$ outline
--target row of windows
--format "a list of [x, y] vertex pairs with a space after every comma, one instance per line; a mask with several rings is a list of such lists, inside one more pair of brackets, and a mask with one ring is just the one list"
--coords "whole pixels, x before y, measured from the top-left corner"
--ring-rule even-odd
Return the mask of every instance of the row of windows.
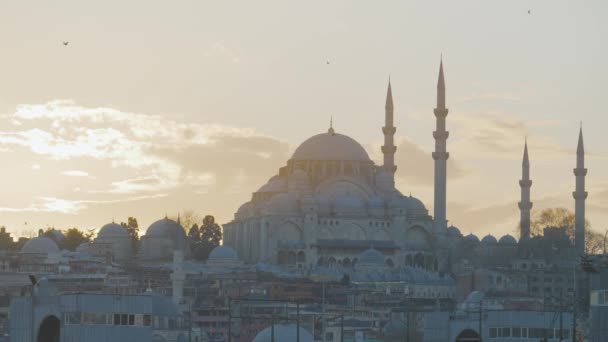
[[106, 325], [140, 326], [152, 326], [152, 316], [148, 314], [137, 314], [115, 313], [108, 314], [106, 313], [70, 312], [65, 314], [65, 320], [66, 324], [83, 324]]
[[[536, 339], [545, 338], [560, 338], [559, 329], [545, 328], [512, 327], [489, 327], [489, 334], [490, 338], [505, 338], [509, 337], [520, 338]], [[566, 329], [562, 329], [562, 338], [566, 339], [569, 338], [570, 330]]]

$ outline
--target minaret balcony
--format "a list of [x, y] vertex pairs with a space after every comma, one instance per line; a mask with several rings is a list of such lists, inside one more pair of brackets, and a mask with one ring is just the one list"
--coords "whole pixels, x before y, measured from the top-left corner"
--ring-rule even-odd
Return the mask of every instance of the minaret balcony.
[[585, 168], [580, 168], [576, 167], [578, 168], [573, 169], [574, 175], [577, 176], [586, 176], [587, 174], [587, 169]]
[[518, 206], [520, 210], [525, 210], [530, 211], [532, 209], [533, 205], [533, 203], [531, 202], [518, 202]]
[[435, 108], [434, 111], [434, 113], [436, 117], [445, 118], [448, 114], [448, 109], [446, 108]]
[[588, 192], [584, 191], [576, 191], [572, 193], [574, 199], [577, 200], [581, 199], [584, 200], [587, 198], [588, 194]]
[[447, 139], [449, 136], [449, 131], [434, 131], [433, 133], [433, 137], [437, 140], [447, 140]]
[[519, 183], [520, 187], [524, 188], [528, 188], [531, 187], [532, 183], [532, 180], [520, 180]]
[[394, 154], [396, 151], [397, 147], [395, 146], [382, 146], [381, 149], [382, 153], [385, 154]]
[[434, 160], [447, 160], [449, 157], [449, 152], [432, 152], [432, 156]]
[[382, 130], [384, 135], [394, 135], [396, 131], [396, 127], [390, 126], [392, 127], [383, 127]]

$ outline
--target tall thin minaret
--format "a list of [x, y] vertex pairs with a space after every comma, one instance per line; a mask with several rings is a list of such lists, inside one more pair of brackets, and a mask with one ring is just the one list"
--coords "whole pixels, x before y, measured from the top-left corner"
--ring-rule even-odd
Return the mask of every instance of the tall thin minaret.
[[436, 130], [432, 133], [435, 140], [435, 150], [432, 154], [434, 161], [434, 224], [437, 229], [447, 229], [446, 210], [446, 180], [447, 176], [446, 165], [449, 154], [446, 150], [446, 141], [450, 133], [445, 129], [448, 110], [445, 106], [445, 85], [442, 60], [441, 59], [437, 87], [437, 105], [434, 110], [434, 114], [436, 118]]
[[520, 211], [520, 239], [526, 239], [530, 238], [530, 211], [533, 205], [530, 201], [530, 190], [532, 183], [529, 172], [530, 167], [528, 153], [527, 142], [527, 138], [526, 140], [523, 154], [522, 171], [522, 178], [519, 182], [521, 189], [521, 201], [518, 203]]
[[582, 125], [579, 132], [577, 151], [577, 160], [576, 167], [573, 171], [576, 178], [576, 190], [572, 193], [575, 200], [575, 246], [577, 251], [581, 256], [584, 252], [585, 248], [585, 200], [588, 194], [585, 190], [585, 177], [587, 173], [584, 163], [584, 146], [583, 142]]
[[383, 166], [384, 170], [394, 174], [397, 168], [394, 161], [394, 155], [396, 151], [396, 147], [394, 144], [394, 136], [396, 129], [393, 124], [393, 103], [391, 85], [390, 78], [389, 80], [385, 108], [385, 124], [382, 129], [384, 136], [384, 144], [381, 149], [383, 153], [384, 157], [384, 164]]

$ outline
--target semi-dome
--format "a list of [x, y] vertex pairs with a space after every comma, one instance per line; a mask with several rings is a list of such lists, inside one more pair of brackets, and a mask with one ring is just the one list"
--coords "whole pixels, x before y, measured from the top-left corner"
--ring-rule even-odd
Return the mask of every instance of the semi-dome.
[[[313, 338], [312, 334], [302, 327], [299, 327], [295, 324], [275, 324], [274, 329], [270, 326], [258, 333], [252, 342], [260, 342], [283, 341], [297, 341], [297, 333], [299, 329], [299, 337], [301, 342], [313, 342]], [[274, 340], [272, 339], [274, 333]]]
[[39, 236], [31, 239], [24, 244], [20, 252], [24, 254], [45, 254], [56, 253], [60, 251], [56, 243], [51, 239], [47, 237], [43, 236]]
[[464, 238], [468, 241], [475, 242], [479, 243], [480, 242], [479, 238], [475, 235], [471, 233], [471, 234], [468, 235]]
[[486, 244], [496, 244], [497, 242], [496, 238], [490, 234], [488, 234], [482, 238], [481, 243]]
[[384, 259], [384, 255], [379, 251], [373, 248], [371, 248], [366, 250], [359, 254], [358, 259], [358, 265], [367, 264], [384, 265], [385, 261]]
[[147, 230], [145, 235], [148, 237], [173, 237], [176, 232], [179, 235], [184, 235], [185, 238], [185, 232], [182, 226], [176, 222], [166, 217], [153, 223]]
[[517, 244], [517, 240], [512, 236], [508, 234], [500, 238], [499, 243], [502, 245], [513, 245]]
[[329, 132], [315, 135], [302, 143], [295, 151], [292, 157], [293, 160], [340, 160], [357, 161], [372, 162], [364, 148], [356, 141], [348, 136], [336, 133]]
[[127, 230], [122, 226], [118, 224], [114, 223], [110, 223], [105, 225], [99, 230], [99, 231], [97, 235], [99, 237], [129, 237], [129, 234]]
[[268, 182], [258, 189], [257, 193], [266, 193], [285, 192], [287, 189], [287, 184], [286, 180], [277, 176], [273, 176]]
[[335, 197], [333, 204], [333, 211], [338, 215], [361, 215], [366, 214], [366, 205], [363, 199], [359, 198], [358, 196], [347, 194], [343, 194]]
[[267, 209], [269, 211], [272, 213], [285, 214], [291, 214], [299, 212], [299, 207], [298, 202], [296, 196], [290, 193], [280, 193], [271, 197], [268, 204]]
[[447, 230], [448, 235], [453, 236], [458, 236], [458, 237], [462, 236], [462, 235], [459, 229], [456, 227], [452, 225], [453, 226], [448, 227]]
[[253, 204], [250, 202], [245, 202], [240, 206], [235, 215], [237, 220], [238, 219], [242, 219], [247, 217], [251, 215], [253, 207]]
[[373, 208], [377, 209], [382, 208], [382, 210], [385, 206], [385, 202], [383, 198], [379, 196], [375, 195], [369, 199], [368, 204], [369, 208]]
[[218, 246], [213, 249], [210, 253], [208, 259], [210, 261], [215, 261], [219, 260], [226, 261], [238, 261], [238, 257], [237, 254], [231, 247], [221, 245], [223, 246]]

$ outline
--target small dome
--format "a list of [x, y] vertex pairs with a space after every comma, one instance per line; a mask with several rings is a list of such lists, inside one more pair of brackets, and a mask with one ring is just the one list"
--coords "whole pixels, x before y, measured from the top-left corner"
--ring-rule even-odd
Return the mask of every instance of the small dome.
[[[274, 341], [279, 341], [283, 342], [292, 341], [296, 341], [298, 328], [296, 324], [274, 324]], [[267, 327], [256, 335], [252, 342], [271, 342], [273, 335], [272, 327]], [[299, 332], [300, 342], [313, 342], [314, 340], [312, 334], [302, 327], [300, 327]]]
[[383, 265], [385, 264], [384, 255], [379, 251], [375, 249], [371, 248], [366, 250], [359, 254], [358, 259], [357, 265], [366, 264], [370, 264]]
[[448, 227], [447, 230], [448, 235], [452, 236], [456, 236], [461, 237], [462, 235], [459, 229], [456, 227], [452, 225], [453, 226]]
[[51, 236], [50, 236], [53, 240], [57, 242], [61, 242], [65, 237], [64, 233], [59, 230], [53, 229], [52, 228], [49, 232], [51, 233]]
[[185, 237], [185, 232], [182, 226], [177, 222], [172, 220], [165, 217], [165, 218], [157, 221], [150, 225], [146, 231], [145, 236], [148, 237], [172, 237], [176, 233], [179, 235], [184, 235]]
[[486, 244], [496, 244], [497, 242], [496, 238], [493, 236], [489, 234], [482, 238], [481, 243]]
[[79, 253], [89, 254], [93, 254], [92, 247], [92, 243], [88, 242], [84, 242], [77, 246], [76, 250], [75, 251]]
[[478, 303], [482, 301], [485, 296], [483, 292], [477, 291], [472, 291], [467, 297], [465, 301], [465, 302], [470, 303]]
[[476, 242], [478, 243], [480, 242], [478, 237], [475, 235], [471, 233], [472, 234], [470, 234], [465, 237], [466, 241]]
[[508, 234], [500, 238], [499, 243], [502, 245], [515, 245], [517, 244], [517, 240], [512, 236]]
[[257, 193], [270, 193], [285, 192], [287, 189], [287, 183], [285, 179], [284, 179], [276, 176], [271, 178], [268, 182], [258, 189]]
[[418, 210], [422, 210], [426, 211], [424, 204], [420, 200], [416, 198], [411, 196], [406, 196], [400, 195], [393, 198], [390, 203], [390, 207], [393, 209], [399, 209], [414, 210], [414, 211]]
[[359, 161], [371, 162], [369, 156], [363, 147], [353, 139], [345, 135], [329, 132], [316, 135], [306, 140], [296, 149], [291, 159], [294, 160], [336, 160]]
[[114, 223], [110, 223], [105, 225], [99, 230], [99, 231], [97, 235], [99, 237], [129, 237], [129, 233], [128, 232], [125, 228], [118, 224]]
[[289, 193], [280, 193], [271, 197], [268, 204], [267, 209], [269, 211], [272, 213], [285, 214], [291, 214], [299, 212], [299, 207], [297, 199], [293, 194]]
[[253, 206], [251, 202], [246, 202], [240, 206], [235, 215], [237, 219], [242, 219], [250, 216], [252, 213]]
[[231, 247], [222, 245], [223, 246], [218, 246], [213, 249], [209, 255], [208, 260], [211, 261], [219, 260], [226, 261], [237, 261], [239, 260], [237, 254]]
[[24, 254], [47, 254], [56, 253], [60, 251], [56, 243], [51, 239], [47, 237], [43, 236], [39, 236], [31, 239], [24, 244], [20, 252]]

